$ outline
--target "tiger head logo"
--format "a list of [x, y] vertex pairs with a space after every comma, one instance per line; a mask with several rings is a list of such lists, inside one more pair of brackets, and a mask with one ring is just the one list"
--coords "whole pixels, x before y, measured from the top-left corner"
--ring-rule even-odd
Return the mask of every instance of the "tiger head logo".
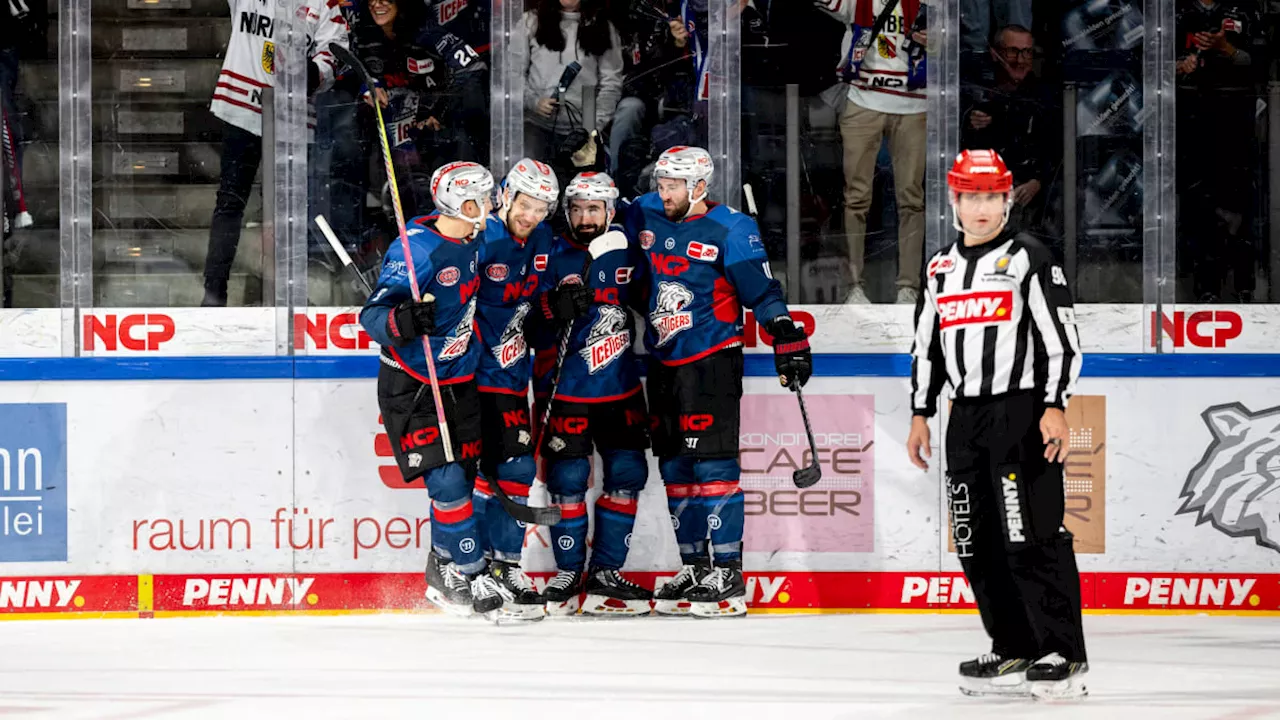
[[1280, 410], [1279, 406], [1253, 413], [1239, 402], [1207, 408], [1201, 415], [1214, 437], [1201, 460], [1189, 473], [1181, 493], [1184, 502], [1177, 514], [1197, 513], [1197, 524], [1209, 522], [1220, 531], [1233, 537], [1253, 537], [1258, 545], [1280, 552]]
[[655, 346], [660, 347], [666, 344], [679, 333], [692, 327], [693, 323], [692, 313], [685, 309], [694, 301], [693, 293], [680, 282], [660, 282], [653, 309], [650, 313], [650, 323], [657, 335]]

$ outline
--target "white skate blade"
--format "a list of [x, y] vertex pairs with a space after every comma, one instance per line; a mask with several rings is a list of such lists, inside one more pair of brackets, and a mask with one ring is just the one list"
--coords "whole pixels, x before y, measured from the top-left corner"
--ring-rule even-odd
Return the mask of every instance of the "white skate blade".
[[1036, 699], [1042, 701], [1066, 701], [1082, 699], [1088, 695], [1088, 690], [1085, 683], [1084, 674], [1079, 673], [1060, 681], [1039, 681], [1030, 683], [1030, 693]]
[[428, 586], [425, 595], [426, 599], [438, 608], [447, 613], [459, 617], [471, 617], [474, 613], [473, 607], [470, 603], [464, 604], [451, 603], [446, 600], [441, 592], [435, 588]]
[[657, 614], [665, 616], [691, 616], [691, 604], [686, 600], [654, 600], [654, 610]]
[[581, 608], [582, 614], [594, 616], [639, 616], [648, 615], [652, 610], [652, 604], [647, 600], [624, 600], [598, 595], [588, 594]]
[[1030, 687], [1025, 680], [1025, 672], [1021, 673], [1012, 673], [994, 678], [985, 679], [961, 676], [959, 689], [965, 695], [975, 697], [993, 696], [1010, 697], [1030, 697]]
[[581, 605], [581, 595], [577, 595], [563, 602], [549, 602], [545, 603], [545, 612], [548, 617], [569, 617], [577, 614]]
[[705, 602], [690, 603], [690, 613], [696, 617], [705, 618], [745, 616], [747, 612], [745, 597], [734, 597], [717, 603]]
[[525, 604], [505, 603], [497, 613], [499, 620], [504, 621], [527, 622], [539, 621], [545, 618], [546, 612], [544, 605], [540, 604]]

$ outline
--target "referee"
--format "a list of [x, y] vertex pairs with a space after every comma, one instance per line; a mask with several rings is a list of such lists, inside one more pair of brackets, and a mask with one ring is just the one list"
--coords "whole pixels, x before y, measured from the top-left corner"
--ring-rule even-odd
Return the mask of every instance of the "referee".
[[912, 463], [925, 470], [930, 452], [929, 418], [936, 414], [938, 397], [945, 383], [952, 385], [952, 405], [945, 444], [952, 536], [993, 650], [960, 665], [961, 690], [967, 694], [1031, 695], [1054, 698], [1080, 697], [1087, 693], [1082, 678], [1088, 669], [1081, 622], [1079, 577], [1070, 533], [1062, 526], [1065, 506], [1062, 461], [1066, 458], [1068, 431], [1064, 410], [1078, 378], [1081, 360], [1072, 299], [1063, 270], [1038, 240], [1007, 228], [1013, 176], [994, 150], [966, 150], [959, 155], [948, 177], [955, 226], [963, 236], [930, 259], [917, 309], [911, 381], [913, 418], [907, 447]]

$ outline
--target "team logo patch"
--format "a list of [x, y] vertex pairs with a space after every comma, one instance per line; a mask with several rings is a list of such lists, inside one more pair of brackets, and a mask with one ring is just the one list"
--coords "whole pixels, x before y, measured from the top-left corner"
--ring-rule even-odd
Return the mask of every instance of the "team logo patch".
[[627, 266], [616, 269], [615, 274], [615, 284], [622, 285], [630, 283], [634, 268], [633, 266]]
[[943, 296], [937, 302], [937, 309], [939, 316], [939, 329], [945, 330], [951, 327], [963, 325], [976, 325], [1010, 321], [1013, 313], [1013, 294], [1010, 290], [959, 293]]
[[438, 284], [444, 287], [451, 287], [457, 284], [460, 279], [460, 272], [457, 267], [452, 266], [441, 269], [437, 274], [436, 279]]
[[493, 355], [503, 369], [509, 369], [515, 365], [523, 358], [529, 356], [524, 332], [523, 323], [531, 307], [529, 303], [522, 303], [517, 307], [516, 311], [502, 333], [497, 344], [492, 350]]
[[650, 322], [658, 336], [655, 346], [660, 347], [665, 345], [675, 336], [693, 326], [692, 313], [684, 310], [694, 299], [693, 293], [682, 283], [662, 281], [659, 285], [654, 309], [650, 314]]
[[536, 254], [533, 259], [533, 264], [535, 271], [542, 272], [546, 270], [548, 263], [548, 254]]
[[274, 43], [270, 41], [264, 41], [261, 59], [261, 64], [264, 71], [268, 74], [274, 74], [276, 53]]
[[690, 242], [686, 251], [688, 256], [693, 259], [706, 262], [713, 262], [719, 257], [719, 248], [713, 245], [696, 242]]
[[956, 262], [953, 256], [948, 255], [943, 257], [936, 258], [931, 261], [928, 267], [927, 273], [929, 278], [932, 278], [939, 274], [943, 274], [953, 272], [956, 266]]
[[437, 356], [439, 361], [443, 362], [463, 356], [467, 351], [472, 334], [476, 303], [474, 296], [468, 303], [463, 317], [453, 329], [453, 334], [445, 340]]
[[503, 282], [508, 278], [509, 272], [509, 268], [506, 264], [498, 263], [490, 264], [486, 269], [486, 275], [491, 281], [498, 282]]
[[603, 368], [611, 364], [624, 354], [631, 345], [631, 333], [626, 328], [626, 311], [614, 305], [602, 305], [599, 309], [599, 316], [591, 328], [582, 348], [579, 353], [585, 362], [589, 373], [593, 375]]
[[666, 238], [664, 245], [667, 250], [673, 250], [676, 244], [674, 238]]
[[656, 236], [652, 231], [644, 230], [639, 233], [639, 239], [642, 249], [647, 250], [653, 247], [656, 241]]

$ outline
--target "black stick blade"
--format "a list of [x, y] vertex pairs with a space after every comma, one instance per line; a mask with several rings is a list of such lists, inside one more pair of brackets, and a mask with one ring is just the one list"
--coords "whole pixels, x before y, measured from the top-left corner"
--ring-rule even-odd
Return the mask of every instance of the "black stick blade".
[[336, 43], [330, 43], [329, 50], [340, 63], [346, 66], [359, 75], [363, 85], [370, 91], [376, 86], [374, 80], [362, 62], [346, 47], [335, 42]]
[[811, 487], [819, 482], [822, 478], [822, 472], [820, 467], [816, 462], [808, 466], [795, 471], [793, 474], [793, 482], [796, 487], [802, 489]]

